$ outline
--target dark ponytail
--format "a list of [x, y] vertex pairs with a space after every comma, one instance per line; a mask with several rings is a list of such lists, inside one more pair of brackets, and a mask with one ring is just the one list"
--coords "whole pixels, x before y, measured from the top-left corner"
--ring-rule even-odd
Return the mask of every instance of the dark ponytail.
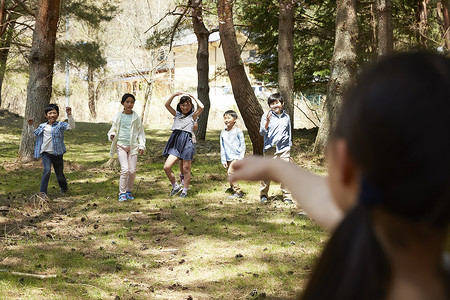
[[389, 275], [389, 265], [386, 257], [374, 234], [371, 223], [371, 216], [370, 209], [363, 204], [359, 204], [351, 210], [343, 221], [335, 231], [324, 250], [316, 266], [313, 274], [303, 294], [299, 299], [305, 300], [316, 299], [351, 300], [376, 300], [383, 299], [386, 293], [386, 289], [387, 283], [385, 282]]

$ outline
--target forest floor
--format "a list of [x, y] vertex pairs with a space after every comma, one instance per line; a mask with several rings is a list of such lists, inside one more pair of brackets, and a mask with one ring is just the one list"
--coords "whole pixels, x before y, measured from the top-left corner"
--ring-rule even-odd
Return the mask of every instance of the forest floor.
[[[109, 144], [105, 135], [111, 125], [103, 123], [77, 123], [76, 129], [65, 134], [65, 141], [68, 151], [64, 156], [66, 177], [69, 183], [69, 192], [61, 195], [53, 171], [49, 183], [49, 200], [41, 200], [35, 195], [39, 190], [42, 168], [40, 160], [20, 165], [15, 162], [20, 142], [23, 118], [0, 110], [0, 299], [292, 299], [300, 292], [311, 271], [311, 267], [329, 236], [305, 215], [299, 206], [282, 204], [279, 185], [272, 185], [269, 204], [259, 204], [258, 183], [240, 183], [246, 195], [240, 200], [228, 199], [226, 173], [220, 162], [219, 131], [208, 132], [206, 141], [199, 141], [193, 164], [191, 187], [188, 198], [168, 197], [171, 186], [163, 171], [162, 150], [171, 130], [146, 130], [147, 150], [138, 160], [138, 169], [134, 190], [135, 200], [118, 203], [118, 169], [102, 167], [109, 159]], [[312, 130], [293, 130], [292, 157], [296, 163], [318, 174], [326, 173], [323, 158], [312, 154], [311, 150], [316, 131]], [[251, 144], [247, 134], [247, 153], [251, 152]]]

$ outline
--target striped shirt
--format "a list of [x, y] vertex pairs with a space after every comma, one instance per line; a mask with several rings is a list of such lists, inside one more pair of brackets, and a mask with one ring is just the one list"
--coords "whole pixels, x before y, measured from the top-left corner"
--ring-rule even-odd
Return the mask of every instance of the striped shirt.
[[174, 122], [172, 127], [172, 131], [176, 130], [180, 130], [190, 132], [193, 136], [193, 131], [194, 121], [193, 116], [194, 112], [187, 116], [186, 116], [182, 113], [178, 111], [177, 111], [175, 116], [174, 118]]

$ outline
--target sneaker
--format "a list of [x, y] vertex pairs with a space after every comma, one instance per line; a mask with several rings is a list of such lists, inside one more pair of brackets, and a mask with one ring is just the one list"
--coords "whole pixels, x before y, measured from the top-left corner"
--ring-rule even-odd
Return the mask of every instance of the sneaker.
[[188, 197], [187, 196], [187, 192], [183, 192], [178, 196], [182, 198]]
[[285, 204], [293, 204], [293, 202], [290, 198], [286, 198], [283, 200]]
[[240, 193], [235, 193], [228, 197], [229, 199], [233, 199], [242, 198], [243, 196], [243, 192], [238, 192]]
[[179, 185], [178, 185], [174, 187], [170, 193], [170, 196], [174, 196], [180, 192], [182, 190], [183, 186]]
[[60, 193], [65, 194], [68, 190], [69, 189], [60, 189]]
[[260, 202], [263, 203], [267, 203], [268, 199], [267, 196], [263, 195], [261, 196], [260, 197]]
[[49, 200], [49, 199], [46, 193], [44, 192], [40, 192], [36, 195], [39, 199], [40, 198], [43, 200]]
[[127, 200], [127, 198], [126, 193], [121, 193], [123, 194], [119, 194], [119, 202], [122, 202]]
[[229, 187], [223, 191], [226, 193], [228, 193], [233, 194], [234, 192], [232, 188], [230, 187]]
[[127, 192], [126, 193], [126, 199], [129, 200], [134, 200], [134, 198], [131, 192], [129, 191]]

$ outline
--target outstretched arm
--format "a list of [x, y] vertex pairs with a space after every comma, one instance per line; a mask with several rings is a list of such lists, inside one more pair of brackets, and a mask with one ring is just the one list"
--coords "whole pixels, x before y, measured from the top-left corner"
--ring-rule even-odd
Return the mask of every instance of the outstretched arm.
[[171, 104], [174, 98], [183, 94], [182, 92], [178, 92], [174, 94], [165, 102], [165, 106], [168, 111], [174, 116], [176, 116], [176, 110], [171, 107]]
[[320, 226], [329, 231], [333, 231], [343, 218], [344, 214], [337, 206], [332, 198], [326, 178], [313, 174], [303, 169], [292, 163], [285, 162], [281, 160], [256, 157], [248, 157], [234, 163], [234, 172], [228, 179], [231, 183], [240, 180], [254, 181], [263, 180], [272, 180], [278, 182], [282, 182], [291, 193], [297, 202], [308, 214], [311, 218], [317, 222]]

